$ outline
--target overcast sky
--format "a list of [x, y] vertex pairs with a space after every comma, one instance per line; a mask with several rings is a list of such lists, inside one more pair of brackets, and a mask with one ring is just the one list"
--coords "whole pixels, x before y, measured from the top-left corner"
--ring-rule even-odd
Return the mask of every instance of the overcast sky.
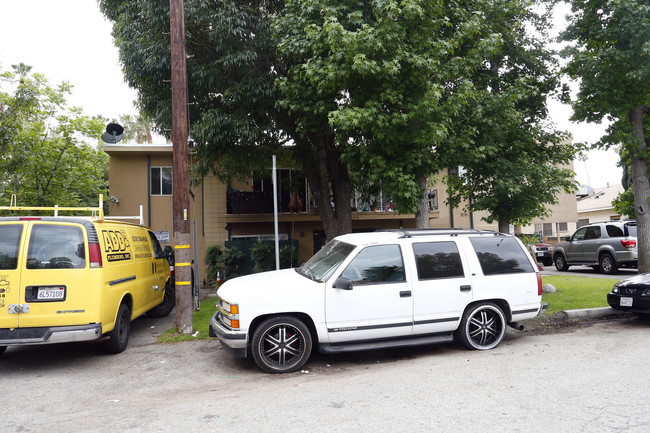
[[[12, 64], [22, 62], [33, 66], [33, 72], [43, 73], [53, 85], [65, 79], [74, 85], [73, 93], [69, 100], [71, 104], [83, 108], [85, 115], [100, 114], [110, 119], [126, 114], [136, 114], [137, 110], [133, 104], [135, 93], [124, 82], [119, 62], [117, 49], [113, 44], [110, 25], [100, 12], [96, 0], [0, 0], [0, 16], [2, 20], [0, 27], [0, 67], [5, 70], [10, 69]], [[596, 188], [621, 183], [621, 169], [616, 166], [619, 156], [613, 151], [591, 151], [586, 161], [575, 161], [574, 166], [578, 182]], [[571, 108], [553, 102], [550, 106], [553, 118], [559, 128], [570, 131], [576, 142], [594, 143], [606, 129], [602, 125], [586, 124], [579, 125], [569, 122]]]

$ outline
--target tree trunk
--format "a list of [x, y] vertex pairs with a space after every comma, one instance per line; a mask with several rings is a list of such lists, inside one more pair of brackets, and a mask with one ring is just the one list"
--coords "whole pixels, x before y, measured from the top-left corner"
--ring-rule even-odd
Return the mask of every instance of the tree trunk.
[[635, 136], [638, 141], [638, 148], [631, 154], [632, 176], [634, 192], [634, 202], [637, 227], [638, 255], [639, 260], [638, 265], [638, 272], [643, 273], [650, 272], [650, 216], [648, 200], [650, 195], [650, 185], [647, 174], [647, 162], [644, 158], [647, 151], [647, 145], [644, 133], [643, 114], [650, 114], [650, 108], [646, 106], [640, 106], [630, 111], [629, 116], [629, 120], [633, 124]]
[[427, 176], [418, 176], [417, 180], [421, 190], [421, 195], [418, 204], [417, 211], [415, 217], [416, 228], [430, 228], [429, 213], [429, 204], [427, 194]]
[[340, 156], [331, 144], [329, 134], [324, 133], [310, 137], [312, 143], [316, 148], [316, 152], [296, 156], [302, 161], [303, 170], [308, 182], [313, 196], [319, 210], [321, 220], [325, 232], [325, 236], [328, 241], [339, 235], [352, 232], [351, 203], [352, 192], [347, 166], [340, 161]]

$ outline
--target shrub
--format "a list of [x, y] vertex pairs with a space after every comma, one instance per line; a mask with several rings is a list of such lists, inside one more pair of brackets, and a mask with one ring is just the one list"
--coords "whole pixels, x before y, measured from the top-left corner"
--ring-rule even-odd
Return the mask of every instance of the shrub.
[[213, 282], [217, 280], [217, 272], [220, 272], [222, 282], [224, 282], [228, 279], [239, 276], [239, 263], [243, 255], [243, 253], [236, 248], [226, 248], [222, 249], [221, 245], [215, 244], [207, 248], [205, 259], [206, 269], [206, 274], [209, 280]]

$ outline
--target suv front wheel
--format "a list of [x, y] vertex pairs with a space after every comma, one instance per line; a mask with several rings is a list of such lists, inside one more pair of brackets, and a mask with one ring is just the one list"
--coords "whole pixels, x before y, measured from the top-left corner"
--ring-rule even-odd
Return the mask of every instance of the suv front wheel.
[[557, 253], [554, 258], [554, 262], [555, 266], [558, 271], [566, 271], [570, 268], [566, 261], [564, 257], [561, 253]]
[[299, 319], [289, 316], [278, 316], [267, 319], [255, 330], [252, 338], [251, 349], [254, 360], [261, 369], [270, 373], [287, 373], [297, 370], [304, 365], [311, 353], [312, 345], [312, 340], [310, 332], [306, 325]]

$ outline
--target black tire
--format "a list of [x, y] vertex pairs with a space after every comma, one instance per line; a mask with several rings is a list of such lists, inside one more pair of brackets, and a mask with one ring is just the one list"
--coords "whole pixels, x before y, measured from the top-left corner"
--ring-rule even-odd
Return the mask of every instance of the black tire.
[[171, 312], [175, 306], [175, 288], [172, 283], [168, 283], [165, 288], [164, 296], [162, 302], [152, 309], [148, 311], [147, 315], [154, 318], [160, 318], [168, 316]]
[[7, 348], [7, 346], [0, 346], [0, 356], [3, 355]]
[[123, 352], [127, 347], [130, 334], [131, 312], [129, 308], [126, 304], [122, 303], [119, 308], [117, 313], [115, 326], [109, 335], [109, 340], [104, 343], [104, 351], [107, 353], [115, 354]]
[[615, 260], [612, 255], [608, 253], [605, 253], [600, 256], [599, 260], [600, 270], [604, 273], [609, 275], [618, 273], [618, 266]]
[[563, 255], [563, 254], [559, 253], [554, 256], [554, 262], [555, 266], [558, 271], [566, 271], [569, 269], [569, 265], [567, 264], [566, 260]]
[[480, 303], [469, 307], [465, 312], [459, 328], [457, 331], [457, 335], [460, 340], [468, 349], [481, 350], [488, 350], [497, 346], [501, 341], [505, 334], [506, 322], [504, 314], [500, 307], [492, 303]]
[[549, 266], [553, 265], [553, 259], [549, 257], [543, 259], [543, 265], [545, 266]]
[[312, 348], [312, 339], [309, 329], [301, 320], [290, 316], [276, 316], [266, 320], [258, 326], [253, 335], [251, 343], [251, 350], [254, 360], [261, 369], [269, 373], [286, 373], [296, 371], [304, 365], [310, 356]]

